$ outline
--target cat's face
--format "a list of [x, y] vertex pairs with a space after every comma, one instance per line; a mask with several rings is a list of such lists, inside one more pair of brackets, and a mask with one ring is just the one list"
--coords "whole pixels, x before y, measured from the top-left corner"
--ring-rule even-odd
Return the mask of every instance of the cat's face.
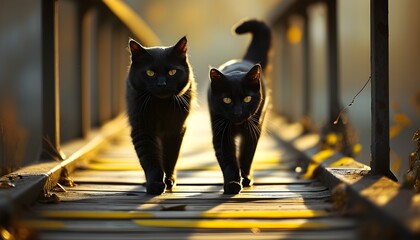
[[187, 40], [185, 36], [173, 46], [169, 47], [160, 47], [146, 48], [142, 46], [134, 40], [130, 40], [129, 45], [131, 53], [132, 62], [131, 69], [133, 76], [130, 80], [133, 87], [137, 89], [143, 89], [145, 88], [155, 96], [161, 98], [168, 98], [176, 95], [180, 95], [184, 92], [189, 80], [189, 67], [186, 54], [187, 48]]
[[262, 101], [261, 82], [261, 72], [262, 74], [261, 66], [257, 64], [247, 72], [233, 72], [229, 74], [224, 74], [214, 68], [210, 70], [211, 87], [212, 103], [218, 110], [222, 114], [233, 123], [238, 124], [242, 123], [249, 119], [257, 110]]

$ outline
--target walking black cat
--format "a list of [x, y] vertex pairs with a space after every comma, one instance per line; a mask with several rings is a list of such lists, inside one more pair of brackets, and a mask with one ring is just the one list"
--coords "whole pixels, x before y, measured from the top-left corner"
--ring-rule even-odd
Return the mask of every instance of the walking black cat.
[[208, 92], [208, 100], [213, 136], [213, 144], [217, 159], [223, 173], [224, 181], [224, 194], [238, 194], [242, 189], [242, 187], [249, 187], [253, 183], [251, 169], [253, 159], [262, 128], [263, 121], [267, 104], [267, 95], [264, 83], [262, 77], [262, 73], [267, 64], [268, 54], [271, 43], [271, 30], [265, 23], [257, 20], [250, 20], [242, 23], [235, 29], [237, 34], [252, 33], [252, 40], [245, 55], [242, 60], [232, 60], [225, 63], [217, 69], [213, 68], [210, 71], [210, 78], [211, 82]]
[[171, 189], [175, 184], [175, 168], [184, 134], [186, 130], [185, 122], [189, 114], [195, 92], [195, 83], [191, 67], [188, 61], [187, 52], [187, 39], [184, 37], [171, 47], [159, 47], [145, 48], [135, 41], [130, 39], [129, 45], [131, 53], [131, 64], [127, 80], [126, 95], [129, 121], [131, 125], [131, 137], [138, 157], [146, 177], [146, 187], [147, 193], [157, 195], [161, 194], [167, 189]]

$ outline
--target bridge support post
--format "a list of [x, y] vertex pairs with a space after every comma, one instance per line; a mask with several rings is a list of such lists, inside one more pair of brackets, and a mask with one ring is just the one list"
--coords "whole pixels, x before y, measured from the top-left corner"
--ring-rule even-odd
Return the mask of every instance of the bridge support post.
[[64, 154], [61, 152], [60, 145], [60, 125], [59, 92], [58, 56], [58, 4], [57, 0], [43, 0], [42, 3], [42, 147], [41, 160], [45, 160], [49, 159], [59, 160], [64, 158]]
[[390, 170], [390, 160], [389, 115], [389, 35], [388, 12], [388, 0], [371, 0], [370, 20], [371, 30], [371, 161], [370, 163], [372, 175], [383, 175], [395, 180], [397, 180]]

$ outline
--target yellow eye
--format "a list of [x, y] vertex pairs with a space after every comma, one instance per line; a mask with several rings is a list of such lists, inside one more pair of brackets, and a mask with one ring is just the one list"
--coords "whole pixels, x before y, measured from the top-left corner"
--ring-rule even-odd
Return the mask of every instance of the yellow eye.
[[247, 96], [242, 100], [246, 103], [247, 103], [251, 102], [252, 98], [251, 96]]
[[232, 99], [227, 97], [225, 98], [223, 98], [223, 102], [227, 104], [230, 104], [232, 101]]
[[177, 71], [175, 70], [177, 69], [172, 69], [168, 71], [168, 74], [171, 76], [175, 75]]
[[146, 75], [150, 77], [156, 76], [154, 75], [156, 74], [155, 71], [149, 69], [147, 70], [146, 71]]

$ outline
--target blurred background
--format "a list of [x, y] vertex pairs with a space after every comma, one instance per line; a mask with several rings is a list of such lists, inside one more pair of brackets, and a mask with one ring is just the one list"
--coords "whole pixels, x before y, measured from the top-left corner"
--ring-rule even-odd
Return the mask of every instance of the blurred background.
[[[109, 20], [110, 13], [101, 10], [93, 11], [87, 10], [79, 3], [98, 5], [98, 1], [59, 0], [58, 34], [59, 38], [60, 116], [60, 134], [62, 143], [84, 136], [81, 118], [81, 79], [87, 78], [89, 82], [89, 127], [93, 129], [124, 111], [123, 84], [129, 61], [127, 47], [128, 37], [137, 38], [128, 31], [113, 27], [120, 24], [118, 19]], [[38, 161], [42, 146], [42, 43], [41, 0], [0, 0], [0, 122], [1, 126], [0, 151], [1, 174], [6, 173], [31, 163]], [[243, 55], [250, 40], [250, 36], [234, 36], [231, 27], [243, 18], [259, 18], [272, 24], [277, 11], [287, 0], [124, 0], [158, 36], [162, 45], [166, 46], [174, 44], [184, 35], [188, 37], [190, 59], [198, 85], [200, 107], [206, 108], [205, 91], [208, 85], [208, 71], [210, 66], [216, 67], [233, 58], [239, 58]], [[311, 48], [310, 60], [311, 68], [310, 109], [309, 116], [315, 131], [319, 131], [327, 122], [327, 72], [326, 9], [322, 1], [312, 5], [307, 12], [309, 20], [309, 35], [302, 36], [303, 21], [299, 16], [288, 18], [288, 29], [282, 31], [273, 26], [274, 38], [271, 67], [267, 74], [273, 91], [272, 102], [273, 110], [284, 115], [291, 121], [300, 121], [305, 117], [302, 108], [302, 80], [304, 72], [302, 64], [302, 38], [307, 37]], [[390, 84], [391, 168], [399, 179], [407, 170], [409, 153], [416, 149], [411, 139], [414, 131], [420, 128], [420, 33], [418, 24], [420, 20], [420, 0], [389, 0], [390, 44]], [[337, 0], [338, 52], [338, 68], [340, 87], [340, 101], [344, 108], [370, 77], [370, 0]], [[365, 164], [369, 164], [370, 142], [370, 83], [347, 111], [347, 117], [362, 148], [356, 159]], [[85, 70], [82, 63], [87, 61], [93, 71]], [[104, 102], [111, 106], [104, 110], [98, 106]], [[107, 88], [101, 84], [104, 80], [110, 82]], [[81, 18], [80, 12], [86, 13], [85, 17]], [[280, 47], [287, 46], [287, 53]], [[88, 36], [80, 39], [73, 36]]]
[[165, 0], [149, 1], [125, 0], [129, 5], [140, 14], [156, 33], [161, 40], [163, 45], [174, 45], [182, 36], [187, 35], [189, 47], [189, 58], [193, 68], [198, 84], [199, 93], [205, 93], [209, 79], [208, 74], [210, 66], [217, 67], [230, 59], [242, 57], [250, 40], [250, 36], [235, 36], [232, 27], [244, 18], [255, 18], [268, 20], [270, 13], [282, 0], [268, 0], [264, 1], [252, 0], [231, 0], [227, 1], [219, 0], [187, 0], [177, 1]]

